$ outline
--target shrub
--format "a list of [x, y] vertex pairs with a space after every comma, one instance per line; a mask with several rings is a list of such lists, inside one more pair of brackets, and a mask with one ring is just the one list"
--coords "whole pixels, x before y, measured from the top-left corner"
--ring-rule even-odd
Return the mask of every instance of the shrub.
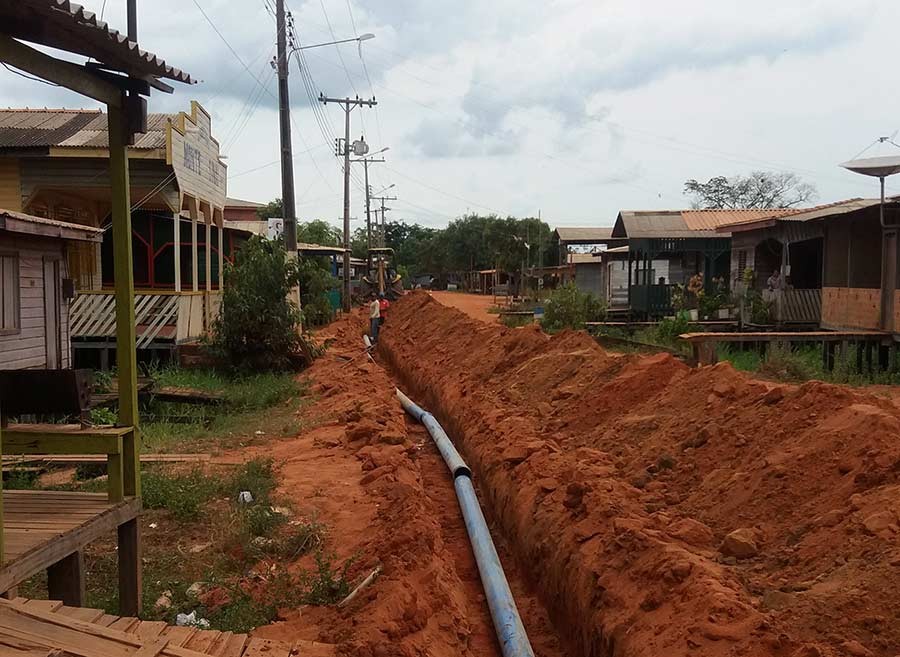
[[212, 349], [217, 356], [232, 368], [254, 371], [288, 369], [304, 344], [299, 333], [300, 311], [287, 297], [299, 280], [299, 264], [295, 261], [289, 260], [280, 241], [268, 241], [253, 235], [237, 252], [235, 263], [226, 267], [220, 312], [213, 325]]
[[569, 283], [555, 290], [550, 296], [546, 304], [542, 327], [550, 331], [560, 330], [565, 328], [576, 329], [583, 329], [586, 321], [602, 321], [605, 316], [605, 309], [604, 304], [590, 293], [579, 290], [574, 283]]
[[301, 293], [302, 316], [306, 324], [318, 326], [326, 324], [331, 320], [333, 312], [328, 295], [329, 291], [337, 285], [337, 279], [330, 273], [326, 259], [322, 258], [301, 258], [298, 265], [298, 274]]
[[655, 328], [656, 342], [666, 345], [672, 345], [676, 344], [679, 336], [690, 331], [690, 326], [689, 315], [685, 310], [677, 313], [674, 318], [665, 318], [659, 322]]
[[170, 512], [177, 521], [185, 522], [198, 518], [203, 505], [221, 491], [219, 481], [205, 474], [199, 468], [184, 474], [150, 471], [142, 475], [142, 491], [143, 507], [151, 509], [164, 509]]
[[303, 601], [312, 605], [325, 605], [337, 603], [347, 596], [350, 591], [350, 584], [347, 577], [349, 571], [356, 558], [350, 558], [340, 567], [334, 564], [336, 556], [332, 553], [327, 553], [318, 549], [315, 554], [316, 570], [312, 573], [304, 573], [303, 580], [306, 590]]

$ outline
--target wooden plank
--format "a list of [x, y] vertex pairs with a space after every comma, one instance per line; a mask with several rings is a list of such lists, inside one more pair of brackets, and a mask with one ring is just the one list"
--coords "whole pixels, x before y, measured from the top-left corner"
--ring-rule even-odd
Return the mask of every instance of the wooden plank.
[[244, 657], [290, 657], [291, 651], [291, 646], [283, 642], [273, 640], [257, 638], [250, 638], [244, 650]]
[[[74, 454], [51, 455], [47, 454], [37, 454], [33, 455], [3, 455], [3, 463], [5, 467], [18, 464], [32, 464], [36, 463], [57, 464], [106, 463], [106, 458], [102, 455]], [[191, 453], [183, 454], [171, 453], [173, 454], [141, 454], [141, 463], [181, 463], [208, 462], [212, 458], [210, 454]]]
[[229, 639], [221, 652], [219, 657], [242, 657], [246, 643], [248, 638], [246, 634], [234, 634]]
[[168, 626], [161, 635], [169, 639], [171, 645], [181, 646], [185, 646], [189, 640], [197, 630], [195, 627], [187, 626]]
[[167, 626], [166, 622], [160, 621], [142, 621], [139, 625], [131, 630], [133, 634], [143, 641], [153, 641], [158, 639]]
[[23, 432], [13, 428], [4, 430], [3, 441], [3, 448], [5, 452], [23, 454], [70, 453], [74, 450], [89, 454], [122, 454], [123, 450], [121, 435], [105, 433], [94, 433], [93, 430], [81, 432], [43, 433], [32, 431]]
[[117, 505], [111, 505], [104, 511], [72, 529], [66, 531], [52, 541], [37, 541], [25, 551], [14, 559], [5, 562], [0, 569], [0, 590], [7, 590], [28, 577], [73, 552], [84, 547], [89, 542], [116, 528], [123, 523], [136, 518], [140, 511], [141, 505], [140, 499], [129, 499]]
[[120, 617], [104, 613], [101, 617], [94, 622], [99, 625], [106, 627], [117, 621]]
[[121, 90], [111, 83], [88, 71], [82, 66], [53, 57], [24, 44], [5, 34], [0, 34], [0, 59], [26, 72], [114, 107], [120, 112], [123, 103]]
[[90, 623], [93, 623], [101, 618], [104, 614], [102, 610], [64, 605], [56, 613], [71, 618]]
[[34, 599], [26, 601], [25, 606], [47, 613], [54, 612], [63, 606], [63, 602], [56, 600], [32, 600]]
[[141, 610], [142, 580], [141, 555], [140, 526], [136, 518], [117, 526], [118, 553], [117, 551], [118, 560], [119, 612], [124, 615], [138, 615]]
[[130, 656], [132, 657], [158, 657], [168, 645], [169, 641], [164, 638], [153, 643], [145, 644]]
[[213, 645], [220, 636], [221, 632], [213, 630], [200, 630], [194, 634], [191, 638], [185, 645], [186, 648], [202, 653], [206, 653]]
[[[144, 642], [134, 635], [106, 627], [57, 614], [48, 614], [31, 610], [26, 606], [19, 606], [0, 600], [0, 632], [37, 640], [39, 645], [47, 645], [61, 648], [81, 657], [115, 656], [130, 657]], [[203, 657], [200, 653], [180, 647], [167, 645], [160, 654], [169, 657]]]
[[129, 632], [142, 621], [135, 617], [119, 617], [116, 621], [112, 622], [108, 627], [114, 630], [125, 632]]

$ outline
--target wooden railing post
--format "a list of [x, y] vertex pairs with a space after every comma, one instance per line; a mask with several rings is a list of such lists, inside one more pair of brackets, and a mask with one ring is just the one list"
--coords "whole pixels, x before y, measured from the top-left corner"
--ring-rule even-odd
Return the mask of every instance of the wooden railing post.
[[[116, 305], [116, 336], [119, 398], [119, 424], [133, 428], [123, 454], [123, 477], [126, 483], [126, 494], [140, 496], [140, 466], [138, 422], [136, 343], [129, 178], [126, 138], [125, 117], [121, 108], [108, 105], [109, 156]], [[118, 526], [119, 588], [120, 613], [127, 616], [137, 616], [141, 610], [142, 584], [140, 557], [140, 533], [137, 518]], [[123, 96], [120, 106], [126, 105]]]

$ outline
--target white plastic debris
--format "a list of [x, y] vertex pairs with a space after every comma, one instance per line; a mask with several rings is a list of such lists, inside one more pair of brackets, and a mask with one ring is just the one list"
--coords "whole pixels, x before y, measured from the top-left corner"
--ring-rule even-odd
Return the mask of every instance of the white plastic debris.
[[154, 522], [155, 523], [151, 523], [147, 526], [149, 526], [149, 528], [154, 529], [158, 527], [158, 524]]
[[196, 627], [200, 629], [208, 629], [210, 625], [208, 620], [203, 618], [197, 618], [196, 611], [193, 611], [189, 614], [179, 613], [176, 617], [176, 626], [189, 626]]
[[249, 504], [253, 502], [253, 497], [250, 491], [240, 491], [238, 498], [238, 503]]

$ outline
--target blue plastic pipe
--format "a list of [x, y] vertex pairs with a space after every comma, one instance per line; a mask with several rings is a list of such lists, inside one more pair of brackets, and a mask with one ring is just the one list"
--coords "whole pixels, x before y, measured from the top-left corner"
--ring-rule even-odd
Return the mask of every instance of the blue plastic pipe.
[[460, 476], [471, 476], [471, 471], [466, 464], [452, 443], [449, 437], [437, 421], [434, 416], [417, 405], [397, 388], [396, 393], [405, 411], [425, 426], [436, 445], [453, 478]]
[[458, 500], [477, 565], [499, 643], [504, 657], [534, 657], [534, 653], [519, 614], [474, 489], [471, 478], [471, 472], [436, 419], [413, 402], [397, 389], [397, 394], [404, 409], [425, 426], [439, 450], [453, 477]]

